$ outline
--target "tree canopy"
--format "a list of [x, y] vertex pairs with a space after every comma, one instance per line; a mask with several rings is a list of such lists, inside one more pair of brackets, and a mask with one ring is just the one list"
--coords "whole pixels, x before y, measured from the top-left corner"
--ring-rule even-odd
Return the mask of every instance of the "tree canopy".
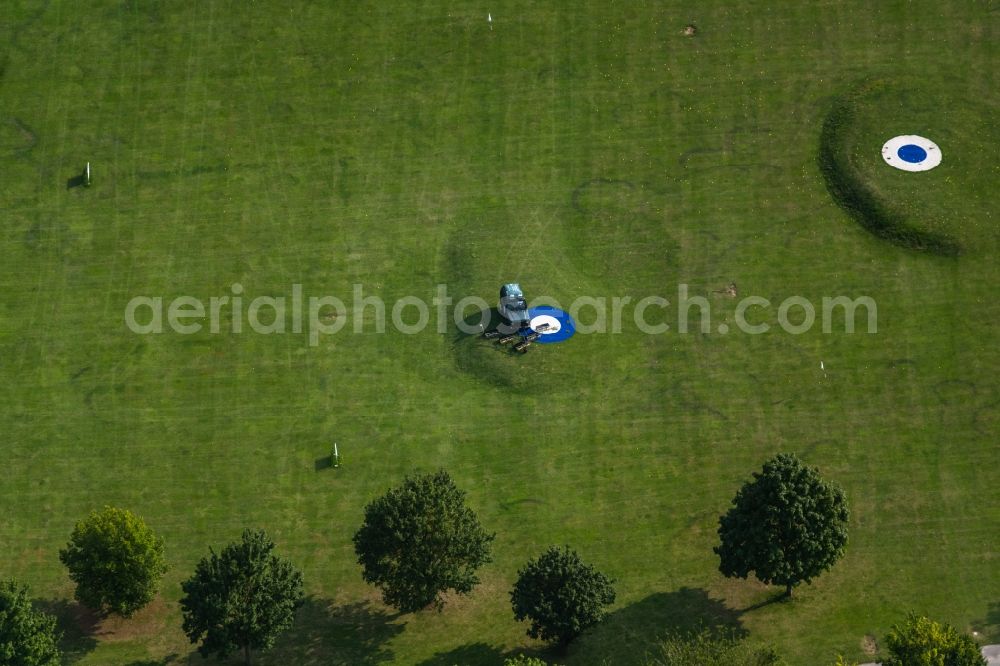
[[166, 571], [163, 540], [155, 535], [140, 517], [126, 510], [106, 506], [103, 510], [95, 511], [75, 526], [68, 544], [59, 554], [60, 559], [67, 568], [71, 579], [76, 583], [75, 598], [84, 605], [98, 611], [116, 613], [127, 618], [151, 601], [158, 590], [161, 578]]
[[413, 612], [432, 605], [441, 608], [441, 593], [448, 590], [463, 594], [471, 591], [479, 581], [475, 571], [491, 560], [490, 548], [495, 535], [486, 532], [473, 511], [465, 505], [465, 495], [444, 470], [435, 473], [409, 477], [398, 487], [392, 489], [365, 507], [363, 524], [353, 538], [356, 553], [365, 581], [381, 589], [384, 602], [404, 612]]
[[530, 637], [554, 642], [564, 647], [585, 630], [603, 619], [606, 607], [614, 603], [616, 597], [612, 581], [592, 566], [584, 563], [576, 552], [565, 545], [562, 549], [550, 546], [539, 558], [529, 561], [521, 571], [510, 595], [515, 618], [518, 622], [527, 619], [530, 623], [527, 633]]
[[728, 512], [720, 518], [718, 532], [721, 544], [713, 549], [721, 558], [719, 570], [726, 576], [746, 578], [751, 572], [764, 583], [785, 585], [787, 595], [791, 595], [794, 586], [811, 580], [832, 566], [843, 554], [847, 541], [848, 509], [845, 495], [839, 487], [822, 479], [816, 469], [805, 467], [793, 454], [780, 454], [765, 463], [761, 472], [755, 472], [752, 479], [738, 491]]
[[53, 616], [35, 609], [29, 599], [27, 587], [17, 584], [14, 580], [0, 581], [0, 666], [58, 666], [61, 662], [61, 655], [58, 645], [60, 636], [56, 629], [56, 621]]
[[181, 584], [185, 595], [180, 601], [183, 615], [183, 629], [192, 643], [201, 642], [197, 650], [204, 656], [215, 655], [222, 660], [234, 652], [243, 651], [245, 664], [251, 664], [252, 651], [272, 648], [277, 637], [292, 625], [295, 612], [304, 601], [302, 575], [290, 563], [274, 554], [274, 543], [263, 531], [245, 530], [239, 542], [228, 545], [218, 554], [213, 551], [199, 562], [192, 577]]
[[947, 624], [941, 624], [923, 616], [918, 616], [911, 613], [902, 625], [894, 625], [887, 635], [885, 641], [889, 656], [882, 661], [883, 666], [986, 666], [987, 662], [982, 656], [978, 646], [971, 636], [958, 632], [955, 628]]

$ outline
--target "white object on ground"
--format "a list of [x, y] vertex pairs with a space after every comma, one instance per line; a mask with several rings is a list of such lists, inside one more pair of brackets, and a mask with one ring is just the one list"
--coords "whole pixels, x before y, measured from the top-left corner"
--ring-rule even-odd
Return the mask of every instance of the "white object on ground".
[[886, 141], [882, 148], [882, 156], [885, 162], [895, 168], [907, 171], [916, 172], [926, 171], [934, 168], [942, 162], [942, 155], [940, 149], [933, 141], [917, 135], [900, 135]]
[[539, 315], [532, 318], [529, 323], [529, 326], [532, 330], [537, 332], [538, 327], [543, 324], [548, 324], [548, 328], [544, 331], [540, 331], [541, 335], [546, 335], [558, 332], [561, 328], [561, 324], [559, 320], [552, 316], [548, 315]]

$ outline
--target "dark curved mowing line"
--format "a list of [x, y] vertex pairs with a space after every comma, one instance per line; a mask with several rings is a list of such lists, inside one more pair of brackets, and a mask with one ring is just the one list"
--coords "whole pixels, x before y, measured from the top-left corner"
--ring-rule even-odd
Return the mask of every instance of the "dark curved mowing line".
[[594, 178], [583, 182], [574, 189], [571, 198], [571, 205], [578, 213], [585, 214], [589, 213], [588, 207], [581, 202], [581, 198], [584, 192], [595, 185], [612, 185], [624, 188], [628, 190], [633, 190], [637, 187], [633, 182], [626, 180], [606, 178]]
[[955, 257], [962, 253], [962, 247], [952, 238], [944, 234], [918, 229], [909, 224], [905, 216], [870, 188], [851, 161], [848, 137], [854, 121], [855, 107], [862, 96], [883, 86], [880, 82], [865, 84], [835, 101], [823, 124], [820, 136], [818, 157], [819, 167], [825, 179], [827, 188], [835, 202], [853, 219], [875, 236], [901, 247], [947, 257]]

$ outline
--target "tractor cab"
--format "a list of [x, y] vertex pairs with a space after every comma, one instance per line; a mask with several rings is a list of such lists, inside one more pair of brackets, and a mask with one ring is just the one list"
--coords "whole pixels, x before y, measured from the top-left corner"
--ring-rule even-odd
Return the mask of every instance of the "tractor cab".
[[518, 283], [510, 283], [502, 286], [500, 290], [500, 297], [498, 307], [498, 311], [505, 323], [518, 329], [528, 326], [531, 318], [528, 312], [528, 304]]

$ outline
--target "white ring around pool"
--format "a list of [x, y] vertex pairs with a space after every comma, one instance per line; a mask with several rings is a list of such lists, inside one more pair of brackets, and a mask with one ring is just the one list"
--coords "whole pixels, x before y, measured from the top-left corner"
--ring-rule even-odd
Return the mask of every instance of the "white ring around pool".
[[558, 332], [561, 328], [561, 324], [559, 320], [552, 316], [548, 315], [539, 315], [532, 318], [529, 323], [530, 329], [537, 331], [538, 326], [542, 324], [546, 324], [550, 325], [547, 329], [541, 332], [542, 335], [552, 334]]
[[[882, 146], [882, 156], [886, 163], [898, 169], [913, 172], [927, 171], [936, 167], [941, 163], [942, 157], [940, 149], [933, 141], [917, 135], [900, 135], [889, 140]], [[910, 161], [901, 157], [900, 150], [908, 146], [916, 146], [926, 153], [923, 158], [918, 161]]]

